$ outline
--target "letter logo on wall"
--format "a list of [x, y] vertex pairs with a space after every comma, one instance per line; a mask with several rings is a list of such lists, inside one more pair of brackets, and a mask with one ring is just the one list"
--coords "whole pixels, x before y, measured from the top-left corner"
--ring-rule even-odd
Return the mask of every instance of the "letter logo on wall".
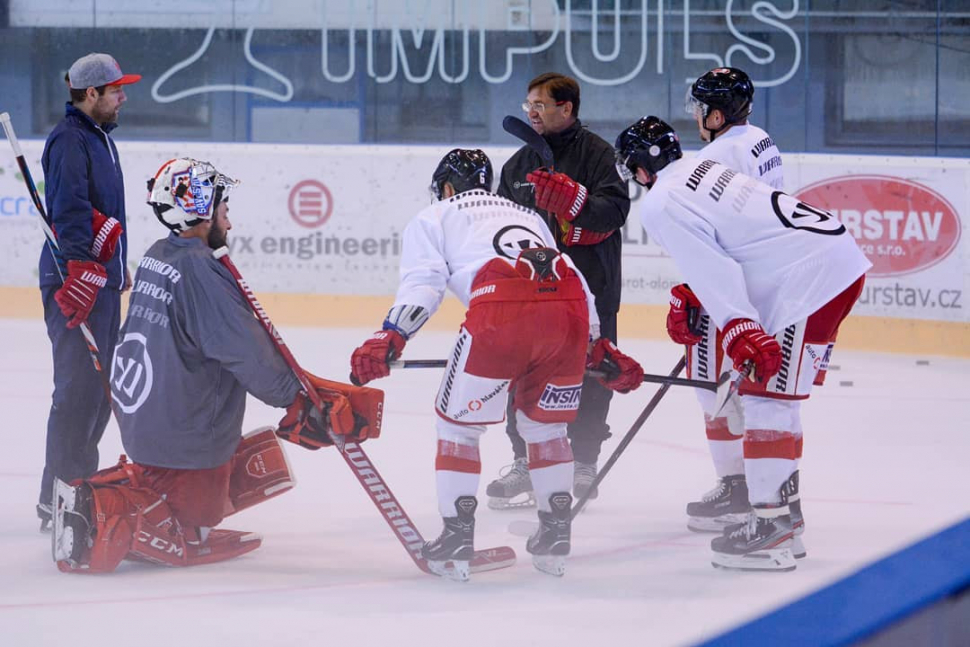
[[331, 193], [324, 184], [316, 180], [303, 180], [295, 185], [290, 192], [288, 199], [288, 206], [289, 212], [294, 221], [305, 228], [317, 228], [323, 225], [331, 216], [333, 208], [333, 201]]
[[868, 274], [875, 277], [898, 276], [926, 269], [942, 261], [956, 249], [961, 233], [960, 219], [954, 207], [942, 196], [924, 185], [898, 177], [871, 175], [854, 175], [826, 179], [800, 189], [795, 196], [801, 201], [827, 209], [841, 221], [874, 266]]
[[110, 382], [113, 400], [124, 413], [133, 413], [139, 409], [147, 399], [151, 391], [153, 382], [153, 371], [152, 362], [147, 349], [147, 338], [139, 333], [128, 333], [115, 350], [111, 368]]

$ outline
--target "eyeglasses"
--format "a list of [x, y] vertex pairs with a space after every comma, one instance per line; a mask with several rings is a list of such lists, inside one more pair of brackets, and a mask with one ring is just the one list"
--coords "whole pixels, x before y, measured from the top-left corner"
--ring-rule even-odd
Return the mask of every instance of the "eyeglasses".
[[[522, 109], [525, 113], [529, 113], [533, 110], [540, 114], [544, 114], [547, 107], [543, 102], [533, 102], [526, 101], [521, 104]], [[567, 101], [558, 101], [553, 104], [557, 107], [564, 105]]]

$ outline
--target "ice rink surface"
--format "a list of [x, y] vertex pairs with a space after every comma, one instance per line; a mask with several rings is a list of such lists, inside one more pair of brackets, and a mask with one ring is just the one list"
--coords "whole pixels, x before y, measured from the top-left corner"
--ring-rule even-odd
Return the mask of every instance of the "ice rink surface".
[[[717, 633], [814, 590], [967, 515], [966, 457], [970, 454], [970, 361], [836, 350], [832, 362], [840, 367], [803, 407], [806, 452], [800, 470], [808, 556], [793, 573], [740, 573], [715, 570], [709, 563], [709, 536], [687, 531], [684, 505], [713, 486], [715, 480], [694, 395], [684, 388], [672, 388], [603, 483], [599, 497], [573, 524], [573, 552], [562, 580], [534, 571], [521, 539], [506, 532], [510, 520], [534, 518], [532, 511], [496, 512], [485, 508], [484, 487], [512, 458], [503, 429], [494, 426], [482, 439], [483, 471], [475, 546], [513, 545], [520, 557], [514, 568], [476, 575], [464, 585], [420, 573], [334, 450], [311, 452], [286, 445], [299, 484], [292, 492], [226, 520], [223, 527], [262, 533], [261, 549], [230, 562], [181, 570], [127, 562], [111, 576], [61, 575], [51, 561], [49, 535], [38, 534], [35, 513], [51, 388], [50, 351], [42, 321], [0, 320], [5, 345], [0, 373], [0, 406], [4, 416], [0, 466], [0, 642], [5, 646], [49, 645], [63, 647], [130, 643], [141, 647], [183, 645], [448, 645], [497, 647], [501, 645], [685, 645]], [[363, 446], [427, 540], [440, 532], [434, 490], [435, 435], [432, 405], [440, 370], [402, 370], [376, 384], [387, 390], [383, 437]], [[346, 379], [349, 354], [372, 330], [283, 328], [283, 336], [307, 370], [333, 379]], [[646, 384], [634, 394], [614, 397], [610, 418], [614, 437], [605, 444], [601, 465], [658, 387]], [[620, 344], [652, 373], [668, 373], [679, 357], [672, 343], [629, 340]], [[426, 330], [407, 346], [407, 358], [445, 357], [453, 335]], [[250, 399], [245, 430], [277, 422], [283, 412]], [[123, 449], [113, 420], [101, 444], [101, 467], [111, 465]]]

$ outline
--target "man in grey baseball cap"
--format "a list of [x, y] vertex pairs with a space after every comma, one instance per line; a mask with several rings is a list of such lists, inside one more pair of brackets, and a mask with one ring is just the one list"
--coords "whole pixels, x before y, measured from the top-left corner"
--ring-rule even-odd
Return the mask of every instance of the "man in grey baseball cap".
[[68, 81], [70, 89], [83, 90], [89, 87], [116, 86], [131, 84], [138, 82], [142, 77], [138, 74], [123, 74], [119, 65], [113, 57], [104, 53], [91, 53], [74, 61], [68, 73]]

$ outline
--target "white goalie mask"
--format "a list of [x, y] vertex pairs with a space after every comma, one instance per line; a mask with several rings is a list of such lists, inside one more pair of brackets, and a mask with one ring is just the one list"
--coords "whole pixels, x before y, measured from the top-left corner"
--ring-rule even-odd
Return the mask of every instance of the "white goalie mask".
[[148, 180], [148, 196], [147, 201], [152, 207], [158, 220], [175, 233], [183, 232], [201, 222], [211, 219], [219, 203], [228, 200], [228, 194], [239, 182], [217, 171], [211, 163], [188, 158], [180, 158], [166, 161], [154, 176]]

